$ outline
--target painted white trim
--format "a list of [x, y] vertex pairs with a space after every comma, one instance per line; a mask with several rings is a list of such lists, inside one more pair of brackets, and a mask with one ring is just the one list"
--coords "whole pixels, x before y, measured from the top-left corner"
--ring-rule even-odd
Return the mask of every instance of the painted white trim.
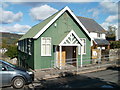
[[81, 45], [82, 47], [83, 44], [79, 37], [77, 35], [72, 29], [69, 34], [65, 37], [59, 45], [60, 46], [79, 46], [79, 44], [64, 44], [64, 43], [72, 33], [77, 39]]
[[61, 46], [80, 46], [80, 44], [64, 44], [62, 45], [58, 45]]
[[59, 49], [60, 55], [60, 69], [62, 69], [62, 46], [60, 46], [60, 51]]
[[82, 55], [82, 48], [80, 46], [81, 50], [80, 48], [81, 54], [81, 59], [80, 57], [81, 61], [80, 59], [81, 65], [80, 64], [81, 68], [83, 64]]
[[79, 19], [78, 21], [78, 19], [74, 14], [69, 8], [67, 5], [66, 7], [59, 12], [53, 19], [40, 30], [33, 38], [36, 39], [45, 31], [46, 31], [48, 27], [52, 24], [53, 24], [53, 22], [59, 18], [65, 11], [68, 11], [78, 23], [83, 29], [86, 33], [91, 39], [92, 40], [94, 39], [92, 38], [87, 30], [80, 21]]
[[95, 42], [96, 45], [98, 43], [94, 40], [92, 41]]
[[67, 7], [66, 7], [58, 13], [51, 21], [42, 28], [43, 29], [39, 31], [33, 38], [36, 39], [45, 31], [46, 31], [49, 26], [62, 15], [67, 9]]
[[79, 38], [81, 39], [85, 39], [85, 53], [81, 53], [85, 55], [86, 53], [86, 38]]

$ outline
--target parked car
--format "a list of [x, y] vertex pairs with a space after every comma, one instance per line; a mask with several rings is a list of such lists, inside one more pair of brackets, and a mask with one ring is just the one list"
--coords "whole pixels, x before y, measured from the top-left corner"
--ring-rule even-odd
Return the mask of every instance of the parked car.
[[7, 86], [12, 86], [17, 89], [22, 88], [24, 85], [32, 83], [34, 79], [34, 73], [30, 71], [27, 71], [27, 70], [14, 65], [2, 60], [0, 60], [0, 87]]

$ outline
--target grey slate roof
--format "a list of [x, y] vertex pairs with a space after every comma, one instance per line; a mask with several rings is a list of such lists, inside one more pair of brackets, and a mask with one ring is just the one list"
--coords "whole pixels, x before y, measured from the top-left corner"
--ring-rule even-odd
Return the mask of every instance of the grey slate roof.
[[105, 39], [94, 39], [94, 40], [97, 44], [98, 45], [109, 45], [110, 43]]
[[94, 20], [89, 18], [77, 16], [77, 17], [80, 21], [85, 27], [88, 31], [89, 32], [103, 33], [107, 32]]

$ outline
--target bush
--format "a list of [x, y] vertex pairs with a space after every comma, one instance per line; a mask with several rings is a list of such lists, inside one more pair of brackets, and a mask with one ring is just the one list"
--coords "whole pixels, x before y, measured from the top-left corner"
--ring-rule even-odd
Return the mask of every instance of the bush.
[[110, 41], [110, 47], [111, 49], [120, 48], [120, 41]]

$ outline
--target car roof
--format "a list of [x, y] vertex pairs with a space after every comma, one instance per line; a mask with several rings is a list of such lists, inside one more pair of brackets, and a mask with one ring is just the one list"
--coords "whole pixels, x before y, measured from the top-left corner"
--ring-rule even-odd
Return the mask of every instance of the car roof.
[[0, 60], [0, 62], [1, 62], [10, 66], [12, 65], [8, 62], [3, 60]]
[[0, 62], [5, 62], [2, 60], [0, 60]]
[[7, 63], [6, 61], [2, 60], [0, 60], [0, 62]]

